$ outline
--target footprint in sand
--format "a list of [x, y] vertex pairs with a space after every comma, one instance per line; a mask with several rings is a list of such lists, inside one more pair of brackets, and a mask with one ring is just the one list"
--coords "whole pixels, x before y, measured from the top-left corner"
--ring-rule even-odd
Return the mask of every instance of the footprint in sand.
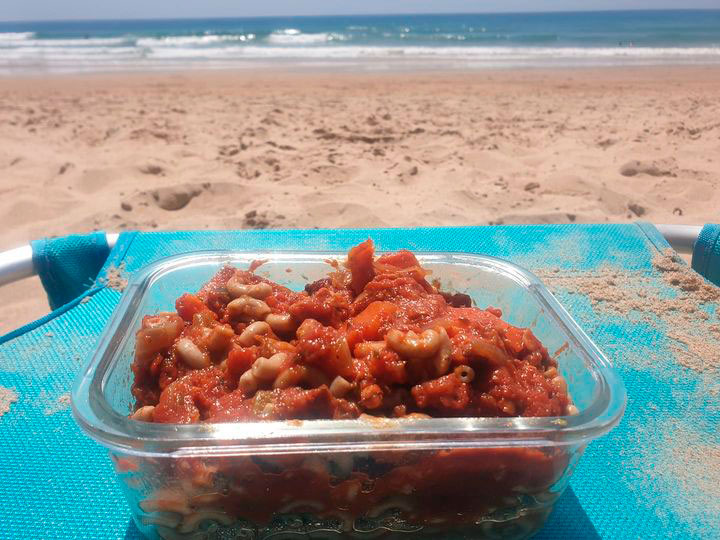
[[614, 145], [618, 142], [617, 139], [611, 138], [606, 138], [602, 139], [597, 142], [597, 146], [605, 150], [610, 147]]
[[165, 172], [164, 168], [158, 165], [152, 164], [148, 164], [139, 168], [140, 172], [144, 174], [160, 176], [164, 176]]
[[670, 159], [660, 160], [647, 161], [633, 160], [628, 162], [621, 166], [620, 170], [620, 174], [627, 177], [631, 177], [640, 174], [645, 174], [656, 177], [667, 176], [673, 177], [677, 174], [673, 171], [676, 167], [674, 160]]
[[152, 196], [158, 207], [168, 211], [177, 211], [187, 206], [192, 199], [200, 194], [202, 190], [194, 186], [188, 185], [175, 186], [156, 189], [151, 192]]
[[639, 204], [635, 203], [628, 203], [628, 208], [635, 216], [640, 217], [646, 214], [646, 208]]

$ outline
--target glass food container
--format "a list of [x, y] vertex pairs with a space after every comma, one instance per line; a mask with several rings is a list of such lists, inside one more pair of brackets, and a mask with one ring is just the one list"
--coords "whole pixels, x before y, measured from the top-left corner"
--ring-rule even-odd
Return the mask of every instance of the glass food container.
[[518, 327], [529, 327], [555, 358], [579, 413], [573, 416], [526, 418], [434, 418], [363, 420], [324, 420], [175, 425], [140, 422], [129, 418], [133, 405], [131, 391], [135, 336], [144, 315], [174, 310], [175, 300], [185, 292], [195, 292], [226, 263], [244, 269], [257, 259], [267, 260], [256, 273], [295, 290], [326, 275], [330, 269], [327, 259], [343, 259], [346, 254], [297, 252], [193, 252], [159, 261], [134, 274], [98, 344], [97, 350], [78, 377], [72, 395], [74, 417], [88, 435], [107, 447], [137, 527], [150, 539], [203, 538], [413, 538], [522, 539], [540, 529], [566, 485], [586, 445], [618, 424], [627, 401], [624, 386], [607, 359], [535, 276], [514, 264], [492, 257], [450, 253], [417, 253], [418, 260], [441, 284], [444, 291], [466, 293], [482, 308], [490, 305], [502, 309], [504, 320]]

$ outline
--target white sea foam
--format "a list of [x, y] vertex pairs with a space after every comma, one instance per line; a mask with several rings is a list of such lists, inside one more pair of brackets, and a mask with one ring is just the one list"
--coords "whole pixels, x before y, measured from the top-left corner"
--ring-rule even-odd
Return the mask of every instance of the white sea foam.
[[211, 59], [218, 58], [225, 59], [240, 58], [244, 57], [243, 50], [246, 49], [235, 46], [225, 47], [201, 48], [154, 48], [147, 51], [147, 58], [152, 59], [178, 60], [187, 59]]
[[171, 50], [152, 50], [166, 58], [176, 55], [180, 57], [221, 57], [236, 56], [240, 58], [306, 58], [311, 59], [334, 58], [344, 59], [367, 58], [452, 58], [473, 60], [492, 59], [572, 59], [595, 58], [641, 59], [653, 58], [657, 59], [670, 58], [714, 58], [720, 60], [720, 47], [681, 48], [591, 48], [495, 47], [419, 47], [335, 46], [320, 47], [264, 46], [220, 47], [209, 49], [180, 48]]
[[325, 43], [335, 41], [343, 41], [346, 37], [340, 34], [323, 32], [321, 33], [302, 33], [298, 30], [294, 29], [284, 29], [270, 34], [266, 39], [267, 43], [282, 45], [304, 45]]
[[131, 37], [119, 37], [117, 38], [86, 38], [72, 39], [27, 39], [12, 41], [8, 40], [4, 41], [0, 39], [0, 49], [29, 46], [40, 47], [85, 47], [102, 46], [125, 45], [134, 45], [135, 40]]
[[32, 38], [35, 34], [34, 32], [0, 32], [0, 42], [7, 41], [19, 41], [28, 39]]
[[[405, 66], [415, 69], [431, 68], [468, 69], [485, 67], [607, 65], [643, 65], [668, 63], [689, 64], [720, 64], [720, 46], [683, 48], [608, 47], [604, 48], [523, 47], [399, 46], [388, 47], [333, 44], [322, 46], [315, 42], [293, 42], [271, 45], [264, 41], [244, 42], [236, 36], [207, 35], [166, 38], [148, 38], [136, 39], [131, 37], [79, 40], [18, 39], [8, 45], [9, 41], [0, 41], [0, 71], [7, 74], [24, 69], [40, 69], [50, 71], [79, 71], [111, 69], [162, 69], [168, 66], [192, 68], [246, 66], [286, 61], [301, 67], [364, 66], [370, 69], [401, 69]], [[318, 34], [304, 34], [293, 29], [286, 29], [281, 36], [297, 39]]]
[[137, 45], [143, 47], [179, 47], [211, 45], [216, 43], [237, 41], [242, 43], [251, 41], [256, 38], [254, 34], [221, 35], [210, 34], [201, 36], [171, 36], [159, 38], [141, 38], [136, 41]]

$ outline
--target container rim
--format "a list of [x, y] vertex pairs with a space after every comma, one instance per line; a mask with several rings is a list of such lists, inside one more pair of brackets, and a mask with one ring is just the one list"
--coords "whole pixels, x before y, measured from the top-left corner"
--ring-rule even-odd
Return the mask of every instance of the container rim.
[[111, 450], [136, 455], [160, 457], [290, 454], [312, 452], [342, 452], [460, 448], [551, 446], [584, 444], [612, 429], [622, 417], [626, 403], [626, 391], [621, 380], [607, 358], [535, 275], [518, 265], [493, 256], [451, 252], [414, 251], [420, 263], [440, 262], [476, 266], [510, 277], [530, 292], [562, 330], [569, 345], [593, 368], [592, 375], [597, 384], [591, 404], [575, 416], [494, 418], [489, 417], [439, 418], [420, 419], [366, 418], [351, 420], [323, 420], [248, 422], [208, 424], [159, 424], [134, 421], [114, 410], [103, 396], [104, 385], [121, 343], [130, 329], [130, 318], [125, 316], [136, 307], [151, 284], [162, 275], [182, 267], [212, 263], [225, 264], [253, 259], [311, 260], [315, 262], [346, 257], [344, 252], [261, 250], [214, 250], [189, 252], [160, 259], [143, 267], [132, 275], [92, 354], [76, 378], [72, 394], [73, 416], [86, 434]]

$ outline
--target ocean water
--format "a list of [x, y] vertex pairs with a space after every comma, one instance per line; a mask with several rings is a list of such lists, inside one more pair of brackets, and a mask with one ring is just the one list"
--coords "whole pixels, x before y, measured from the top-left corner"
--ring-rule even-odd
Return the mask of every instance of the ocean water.
[[292, 69], [316, 68], [360, 70], [441, 69], [682, 64], [720, 64], [720, 10], [704, 11], [639, 11], [552, 13], [300, 17], [276, 18], [33, 22], [0, 23], [0, 74], [10, 75], [22, 72], [70, 72], [204, 68], [258, 68], [282, 65]]

